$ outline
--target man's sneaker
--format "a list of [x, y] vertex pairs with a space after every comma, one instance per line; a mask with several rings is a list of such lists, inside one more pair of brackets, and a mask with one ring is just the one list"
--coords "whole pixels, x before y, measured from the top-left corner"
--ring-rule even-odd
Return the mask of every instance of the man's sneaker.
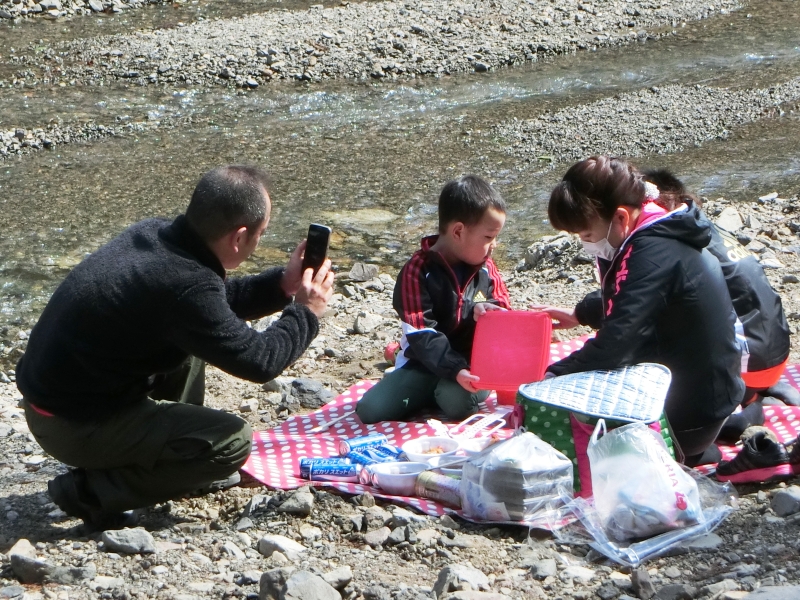
[[193, 491], [190, 495], [195, 496], [200, 496], [219, 491], [224, 490], [237, 485], [241, 482], [241, 477], [240, 472], [236, 471], [225, 479], [217, 480], [211, 482]]
[[784, 445], [779, 442], [772, 432], [761, 430], [746, 438], [740, 451], [731, 461], [723, 461], [718, 464], [716, 471], [716, 478], [721, 481], [729, 481], [733, 483], [760, 482], [776, 478], [789, 477], [793, 474], [789, 461], [789, 456]]
[[91, 531], [102, 531], [110, 529], [118, 529], [135, 525], [138, 520], [138, 516], [134, 511], [116, 512], [111, 512], [104, 510], [98, 505], [86, 500], [87, 492], [85, 491], [86, 479], [85, 472], [81, 469], [75, 469], [56, 477], [48, 482], [48, 493], [53, 502], [65, 513], [70, 516], [82, 519], [87, 529]]

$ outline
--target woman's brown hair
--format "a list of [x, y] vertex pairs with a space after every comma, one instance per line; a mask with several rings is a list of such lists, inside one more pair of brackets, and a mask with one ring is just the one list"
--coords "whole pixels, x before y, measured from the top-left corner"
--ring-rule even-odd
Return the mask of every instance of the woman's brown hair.
[[592, 220], [598, 216], [609, 221], [619, 206], [641, 207], [645, 200], [645, 186], [641, 175], [636, 168], [621, 158], [600, 155], [591, 157], [577, 163], [571, 167], [551, 193], [548, 208], [548, 216], [554, 228], [575, 233], [588, 229]]

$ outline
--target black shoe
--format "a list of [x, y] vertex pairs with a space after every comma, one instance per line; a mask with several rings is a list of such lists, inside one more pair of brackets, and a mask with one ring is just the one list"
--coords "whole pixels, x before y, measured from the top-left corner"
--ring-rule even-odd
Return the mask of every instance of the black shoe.
[[99, 505], [86, 498], [90, 494], [85, 490], [86, 480], [85, 472], [81, 469], [77, 469], [58, 476], [48, 482], [48, 493], [53, 502], [64, 512], [70, 516], [82, 519], [86, 527], [91, 531], [99, 531], [111, 529], [119, 529], [135, 525], [139, 518], [134, 511], [118, 512], [111, 512], [103, 510]]
[[189, 495], [196, 496], [200, 496], [230, 488], [238, 485], [241, 481], [241, 477], [240, 472], [236, 471], [225, 479], [217, 480], [211, 482], [194, 491]]
[[782, 381], [760, 392], [761, 395], [777, 398], [787, 405], [792, 406], [800, 406], [800, 392], [788, 383]]
[[719, 442], [728, 445], [733, 445], [741, 438], [745, 430], [750, 427], [763, 425], [764, 421], [763, 405], [760, 397], [759, 400], [750, 404], [739, 412], [731, 414], [725, 421], [716, 439]]
[[761, 482], [776, 478], [790, 477], [793, 473], [785, 446], [770, 432], [758, 431], [746, 438], [740, 452], [731, 461], [723, 461], [718, 464], [716, 471], [716, 478], [721, 481], [729, 481], [733, 483], [756, 482]]

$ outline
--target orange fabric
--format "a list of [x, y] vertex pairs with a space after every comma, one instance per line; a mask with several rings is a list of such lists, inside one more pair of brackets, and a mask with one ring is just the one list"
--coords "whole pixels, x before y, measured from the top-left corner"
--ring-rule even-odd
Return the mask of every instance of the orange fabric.
[[786, 367], [788, 360], [774, 367], [763, 370], [751, 372], [745, 372], [741, 374], [743, 381], [748, 388], [760, 389], [770, 387], [778, 382]]

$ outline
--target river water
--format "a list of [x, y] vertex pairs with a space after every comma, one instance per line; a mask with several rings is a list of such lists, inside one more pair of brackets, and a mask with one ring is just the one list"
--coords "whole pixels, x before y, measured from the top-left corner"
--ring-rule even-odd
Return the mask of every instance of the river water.
[[[331, 255], [343, 267], [355, 260], [369, 260], [397, 268], [416, 247], [420, 236], [435, 229], [435, 200], [442, 183], [463, 172], [483, 174], [494, 180], [510, 205], [509, 218], [498, 254], [501, 265], [510, 266], [519, 259], [526, 244], [550, 230], [544, 219], [544, 201], [565, 165], [544, 173], [521, 169], [491, 134], [491, 126], [509, 118], [530, 118], [545, 110], [552, 110], [654, 85], [673, 83], [761, 87], [800, 75], [800, 9], [796, 2], [767, 0], [734, 14], [686, 26], [671, 37], [630, 47], [583, 53], [524, 68], [412, 83], [269, 85], [248, 93], [219, 89], [201, 91], [157, 88], [79, 88], [0, 90], [0, 127], [39, 126], [50, 120], [154, 124], [165, 119], [192, 119], [176, 129], [158, 128], [90, 144], [62, 145], [54, 150], [0, 163], [0, 268], [3, 290], [0, 300], [0, 325], [32, 323], [56, 285], [76, 262], [134, 221], [154, 215], [173, 216], [182, 211], [200, 174], [214, 165], [247, 161], [267, 167], [273, 178], [273, 220], [257, 252], [242, 268], [251, 272], [283, 261], [311, 221], [327, 222], [335, 229]], [[730, 138], [680, 153], [638, 161], [672, 167], [700, 195], [749, 199], [775, 190], [785, 194], [800, 191], [800, 117], [790, 112], [738, 129]], [[188, 3], [182, 8], [143, 9], [100, 26], [91, 19], [18, 25], [0, 31], [0, 37], [12, 32], [20, 49], [40, 39], [70, 39], [132, 26], [167, 26], [167, 19], [190, 21], [200, 9]], [[225, 2], [204, 7], [209, 17], [213, 7], [225, 16]]]

